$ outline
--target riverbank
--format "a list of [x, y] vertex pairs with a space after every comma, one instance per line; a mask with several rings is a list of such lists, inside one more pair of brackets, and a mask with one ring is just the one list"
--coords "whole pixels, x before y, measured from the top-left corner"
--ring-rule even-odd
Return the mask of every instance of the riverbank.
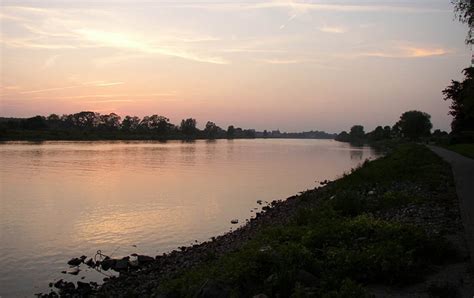
[[445, 293], [451, 297], [472, 289], [471, 278], [466, 271], [469, 263], [453, 180], [449, 166], [422, 145], [407, 144], [400, 147], [384, 158], [366, 163], [360, 168], [327, 185], [278, 202], [273, 202], [254, 218], [237, 230], [202, 244], [182, 248], [169, 254], [158, 256], [147, 265], [136, 270], [127, 264], [119, 277], [107, 280], [102, 286], [83, 284], [62, 289], [62, 294], [106, 296], [163, 296], [168, 297], [191, 296], [206, 297], [267, 295], [272, 296], [322, 296], [337, 297], [344, 296], [359, 297], [371, 294], [389, 295], [402, 293], [432, 295]]

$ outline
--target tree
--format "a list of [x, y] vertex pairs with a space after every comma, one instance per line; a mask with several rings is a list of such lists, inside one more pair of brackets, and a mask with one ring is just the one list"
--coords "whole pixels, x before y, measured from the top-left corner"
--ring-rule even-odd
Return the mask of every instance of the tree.
[[467, 24], [469, 28], [468, 34], [466, 40], [466, 44], [474, 44], [474, 0], [452, 0], [454, 7], [455, 13], [460, 22]]
[[42, 129], [46, 129], [47, 127], [46, 121], [45, 117], [41, 116], [37, 116], [29, 118], [28, 118], [24, 120], [23, 121], [22, 125], [24, 129], [29, 129], [33, 130]]
[[364, 127], [361, 125], [353, 125], [349, 133], [352, 140], [359, 140], [364, 138], [365, 136]]
[[111, 113], [107, 115], [100, 115], [99, 117], [100, 121], [100, 125], [99, 126], [108, 130], [116, 130], [120, 128], [121, 122], [121, 117], [114, 113]]
[[343, 131], [337, 135], [335, 139], [338, 141], [344, 142], [348, 142], [350, 141], [350, 137], [348, 133], [345, 131]]
[[464, 131], [474, 131], [474, 68], [472, 67], [464, 70], [463, 72], [466, 77], [463, 82], [452, 81], [451, 85], [446, 88], [443, 92], [445, 100], [452, 100], [449, 114], [453, 116], [453, 120], [451, 124], [451, 129], [454, 134], [458, 134]]
[[72, 115], [68, 115], [68, 120], [71, 121], [73, 126], [84, 129], [90, 129], [95, 128], [99, 125], [101, 121], [100, 118], [100, 114], [98, 113], [88, 111], [84, 111]]
[[189, 119], [182, 120], [180, 126], [180, 130], [184, 135], [189, 136], [187, 137], [193, 136], [197, 133], [197, 129], [196, 127], [197, 123], [195, 119], [191, 118], [187, 118]]
[[233, 125], [230, 125], [227, 130], [227, 138], [231, 139], [235, 137], [235, 129]]
[[127, 131], [131, 131], [135, 130], [139, 127], [140, 121], [141, 121], [139, 117], [135, 116], [125, 116], [125, 118], [123, 120], [121, 125], [123, 130]]
[[368, 136], [371, 140], [376, 141], [384, 139], [384, 128], [383, 130], [382, 126], [377, 126], [372, 132], [368, 133]]
[[390, 139], [391, 137], [391, 132], [392, 134], [390, 126], [386, 125], [388, 126], [386, 126], [383, 128], [384, 134], [384, 139]]
[[402, 114], [397, 124], [400, 128], [401, 133], [403, 137], [413, 140], [419, 139], [420, 137], [429, 136], [432, 126], [430, 119], [432, 117], [428, 114], [420, 111], [412, 110], [414, 111], [408, 111]]
[[206, 124], [204, 131], [205, 134], [207, 138], [212, 139], [216, 138], [218, 135], [222, 130], [221, 128], [217, 126], [214, 122], [208, 121]]

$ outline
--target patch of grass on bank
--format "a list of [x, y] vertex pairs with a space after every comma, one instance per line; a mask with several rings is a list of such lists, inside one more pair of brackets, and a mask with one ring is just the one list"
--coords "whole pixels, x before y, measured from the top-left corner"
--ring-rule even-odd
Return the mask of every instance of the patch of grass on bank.
[[451, 145], [447, 147], [450, 150], [454, 151], [467, 157], [472, 158], [474, 159], [474, 144], [454, 144], [456, 145]]
[[429, 235], [420, 227], [376, 218], [373, 212], [422, 202], [428, 199], [421, 194], [414, 194], [406, 189], [407, 185], [419, 189], [434, 190], [450, 179], [449, 167], [423, 145], [403, 145], [387, 156], [375, 161], [366, 163], [360, 168], [328, 186], [324, 193], [306, 192], [300, 197], [304, 202], [323, 197], [322, 202], [314, 206], [301, 208], [290, 224], [270, 227], [263, 230], [253, 239], [248, 241], [241, 249], [162, 282], [161, 289], [164, 293], [179, 296], [208, 296], [211, 292], [220, 296], [246, 297], [264, 293], [268, 296], [295, 297], [366, 297], [365, 284], [382, 284], [403, 285], [420, 281], [433, 265], [443, 263], [455, 253], [444, 237]]

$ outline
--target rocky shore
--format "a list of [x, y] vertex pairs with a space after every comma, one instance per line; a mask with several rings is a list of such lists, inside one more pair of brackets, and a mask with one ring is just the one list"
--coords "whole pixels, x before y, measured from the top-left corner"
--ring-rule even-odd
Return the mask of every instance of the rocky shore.
[[265, 205], [261, 212], [257, 212], [254, 217], [238, 228], [223, 235], [212, 237], [210, 241], [188, 246], [179, 247], [177, 250], [153, 257], [136, 255], [127, 256], [121, 259], [112, 259], [94, 260], [85, 256], [72, 259], [67, 263], [73, 267], [85, 265], [100, 270], [115, 270], [121, 274], [117, 277], [105, 278], [104, 284], [100, 285], [95, 282], [80, 282], [76, 285], [71, 282], [60, 280], [50, 284], [52, 291], [47, 294], [42, 293], [38, 297], [56, 297], [60, 296], [73, 297], [96, 296], [121, 296], [126, 292], [132, 292], [138, 295], [149, 296], [159, 284], [160, 280], [171, 276], [182, 271], [195, 266], [212, 258], [216, 258], [225, 254], [236, 250], [255, 235], [262, 228], [272, 225], [283, 224], [291, 220], [300, 207], [317, 204], [318, 200], [302, 201], [300, 196], [320, 194], [327, 192], [331, 182], [323, 181], [327, 186], [304, 192], [302, 194], [290, 197], [285, 200], [272, 201], [268, 204], [257, 202]]
[[[333, 182], [324, 181], [321, 187], [306, 191], [282, 201], [274, 201], [264, 206], [261, 211], [236, 230], [220, 236], [213, 237], [210, 241], [178, 249], [169, 253], [153, 257], [133, 255], [120, 259], [111, 259], [105, 256], [92, 259], [84, 256], [70, 260], [70, 265], [90, 266], [103, 270], [114, 270], [119, 272], [119, 276], [106, 279], [103, 284], [80, 282], [76, 284], [60, 280], [50, 284], [52, 291], [40, 297], [83, 297], [87, 296], [100, 297], [122, 297], [126, 296], [155, 297], [166, 297], [174, 295], [161, 292], [161, 281], [172, 279], [187, 271], [217, 259], [239, 249], [268, 227], [292, 223], [300, 210], [311, 210], [328, 203], [338, 208], [338, 204], [346, 204], [340, 209], [349, 214], [366, 214], [375, 220], [379, 219], [386, 222], [406, 224], [420, 228], [430, 237], [447, 239], [456, 252], [451, 259], [439, 265], [433, 266], [428, 271], [433, 273], [426, 276], [423, 282], [407, 287], [367, 287], [375, 296], [393, 296], [410, 297], [414, 294], [421, 297], [429, 297], [431, 292], [465, 293], [474, 290], [474, 283], [471, 275], [467, 273], [470, 258], [466, 247], [461, 219], [453, 181], [448, 169], [440, 166], [441, 170], [435, 181], [424, 183], [410, 179], [392, 179], [388, 181], [366, 181], [353, 186], [344, 181], [349, 175]], [[211, 279], [207, 281], [194, 293], [194, 297], [219, 297], [229, 292]], [[304, 270], [299, 270], [297, 275], [303, 282], [317, 279], [314, 275]], [[350, 193], [351, 203], [347, 204], [346, 193]], [[369, 241], [362, 237], [358, 237], [357, 242]], [[454, 272], [452, 263], [456, 265]]]

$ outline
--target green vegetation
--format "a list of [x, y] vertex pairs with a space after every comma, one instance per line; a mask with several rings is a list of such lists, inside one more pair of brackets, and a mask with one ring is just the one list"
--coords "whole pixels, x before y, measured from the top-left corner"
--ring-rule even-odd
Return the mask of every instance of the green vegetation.
[[474, 160], [474, 144], [457, 144], [448, 146], [446, 148], [456, 152], [461, 154], [467, 157], [473, 158]]
[[[389, 155], [373, 162], [369, 162], [326, 187], [323, 191], [307, 191], [300, 196], [301, 209], [289, 224], [269, 227], [262, 230], [239, 250], [208, 262], [196, 268], [164, 281], [161, 286], [162, 292], [179, 296], [192, 296], [210, 285], [229, 296], [250, 296], [265, 292], [268, 296], [299, 297], [363, 297], [367, 295], [364, 286], [370, 284], [404, 285], [420, 281], [434, 264], [441, 264], [454, 255], [451, 245], [439, 234], [429, 234], [421, 227], [390, 220], [376, 215], [385, 210], [393, 210], [409, 204], [420, 204], [434, 199], [428, 194], [450, 181], [450, 168], [423, 145], [406, 144], [401, 146]], [[445, 190], [444, 200], [452, 200], [454, 196]], [[420, 190], [410, 192], [410, 187]]]

